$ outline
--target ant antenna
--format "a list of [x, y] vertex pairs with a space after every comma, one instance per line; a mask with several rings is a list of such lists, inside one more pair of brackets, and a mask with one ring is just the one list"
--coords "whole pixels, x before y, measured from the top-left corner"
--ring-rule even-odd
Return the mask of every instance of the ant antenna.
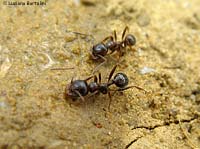
[[144, 89], [138, 86], [132, 85], [133, 86], [129, 86], [124, 88], [119, 88], [116, 90], [114, 91], [122, 91], [132, 88], [138, 88], [136, 89], [141, 90], [145, 92], [145, 93], [149, 92]]
[[92, 74], [93, 74], [98, 71], [100, 67], [104, 65], [106, 62], [107, 64], [107, 59], [104, 57], [100, 55], [96, 55], [99, 57], [104, 61], [101, 63], [97, 66], [96, 66], [92, 72]]

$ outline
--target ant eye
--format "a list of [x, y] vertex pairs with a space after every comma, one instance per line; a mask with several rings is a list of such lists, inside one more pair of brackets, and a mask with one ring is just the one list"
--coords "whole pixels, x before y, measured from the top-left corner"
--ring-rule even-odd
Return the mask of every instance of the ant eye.
[[125, 44], [131, 46], [135, 45], [136, 43], [136, 39], [133, 35], [129, 34], [128, 34], [125, 39]]

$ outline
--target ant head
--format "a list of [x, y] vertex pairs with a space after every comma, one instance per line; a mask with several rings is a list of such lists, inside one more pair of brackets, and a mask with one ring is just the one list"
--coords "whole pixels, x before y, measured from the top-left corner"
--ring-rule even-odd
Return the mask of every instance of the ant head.
[[126, 44], [124, 45], [132, 46], [136, 44], [136, 39], [133, 35], [129, 34], [125, 37], [124, 43]]
[[99, 43], [99, 44], [94, 45], [92, 49], [92, 52], [93, 56], [98, 57], [98, 55], [105, 56], [107, 54], [108, 50], [104, 44], [103, 43]]
[[129, 80], [128, 79], [127, 75], [123, 73], [117, 73], [114, 77], [113, 81], [116, 86], [122, 88], [123, 88], [128, 85]]
[[74, 80], [76, 81], [72, 81], [70, 85], [66, 88], [66, 94], [71, 97], [74, 98], [79, 97], [81, 96], [79, 95], [84, 96], [88, 94], [88, 90], [87, 86], [88, 86], [86, 81], [84, 80]]

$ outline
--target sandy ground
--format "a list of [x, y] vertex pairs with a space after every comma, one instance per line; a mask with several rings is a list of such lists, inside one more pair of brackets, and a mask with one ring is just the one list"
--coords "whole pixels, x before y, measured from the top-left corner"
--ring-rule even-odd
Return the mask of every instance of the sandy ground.
[[[72, 1], [66, 0], [51, 0], [44, 6], [11, 6], [0, 4], [0, 135], [0, 148], [65, 148], [100, 148], [161, 149], [171, 149], [180, 148], [185, 149], [200, 148], [200, 59], [200, 0], [132, 0], [128, 1], [118, 0], [109, 0], [95, 1], [85, 0], [81, 1], [77, 0]], [[71, 78], [78, 79], [86, 79], [100, 62], [91, 61], [89, 51], [92, 45], [99, 42], [107, 36], [112, 34], [116, 29], [119, 41], [124, 27], [129, 26], [129, 33], [134, 34], [137, 39], [137, 45], [132, 49], [127, 49], [116, 72], [123, 72], [127, 74], [130, 85], [137, 85], [145, 89], [148, 93], [132, 88], [121, 93], [119, 92], [112, 96], [112, 102], [110, 111], [108, 111], [109, 99], [107, 95], [98, 95], [88, 98], [83, 102], [79, 101], [73, 102], [69, 99], [64, 99], [63, 95], [66, 85], [70, 83]], [[117, 63], [118, 52], [106, 57], [108, 62], [99, 70], [102, 74], [102, 81], [105, 82], [113, 66]], [[74, 67], [74, 70], [54, 71], [49, 69], [58, 67]], [[89, 36], [75, 35], [71, 31], [94, 35], [95, 41]]]

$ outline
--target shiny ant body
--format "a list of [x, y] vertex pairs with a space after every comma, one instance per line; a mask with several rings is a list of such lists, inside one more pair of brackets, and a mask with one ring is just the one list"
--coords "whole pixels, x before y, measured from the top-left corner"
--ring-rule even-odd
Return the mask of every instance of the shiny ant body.
[[[117, 41], [117, 37], [116, 30], [114, 30], [114, 36], [109, 36], [104, 39], [104, 40], [97, 44], [92, 47], [90, 52], [91, 54], [92, 59], [97, 60], [99, 60], [100, 59], [104, 61], [96, 67], [93, 71], [92, 74], [94, 74], [99, 68], [101, 66], [107, 62], [107, 60], [105, 57], [106, 55], [114, 53], [116, 50], [119, 54], [119, 59], [124, 53], [124, 47], [125, 49], [128, 45], [130, 48], [136, 44], [136, 39], [134, 35], [130, 34], [125, 35], [129, 29], [127, 25], [123, 30], [122, 37], [121, 41]], [[94, 38], [93, 35], [86, 34], [73, 31], [69, 31], [67, 32], [71, 32], [77, 35], [84, 36], [88, 36], [92, 37], [92, 41], [94, 42]]]
[[93, 46], [92, 51], [92, 55], [94, 59], [99, 59], [102, 55], [103, 57], [108, 53], [109, 49], [111, 52], [110, 54], [116, 51], [120, 52], [120, 54], [123, 54], [122, 49], [128, 46], [130, 47], [135, 45], [136, 43], [136, 38], [131, 34], [127, 34], [125, 37], [126, 32], [129, 28], [126, 26], [122, 34], [122, 41], [117, 41], [117, 35], [115, 29], [114, 32], [114, 38], [113, 36], [109, 36], [107, 37], [101, 42]]
[[[96, 75], [90, 77], [84, 80], [75, 80], [74, 82], [72, 78], [71, 82], [65, 91], [65, 96], [68, 97], [73, 98], [71, 99], [75, 100], [80, 97], [84, 102], [84, 96], [88, 95], [88, 93], [91, 93], [90, 96], [100, 93], [104, 94], [108, 94], [110, 99], [109, 106], [110, 109], [111, 98], [111, 94], [110, 91], [123, 91], [133, 87], [142, 90], [146, 91], [140, 87], [136, 86], [127, 86], [129, 81], [129, 80], [126, 74], [122, 73], [118, 73], [111, 79], [117, 67], [117, 65], [115, 65], [111, 71], [109, 75], [109, 77], [107, 83], [101, 83], [101, 73], [99, 73], [98, 79]], [[112, 86], [110, 85], [114, 85], [119, 88], [115, 90], [112, 90], [108, 87]], [[94, 81], [89, 83], [87, 81], [91, 79], [92, 78], [94, 78]]]
[[127, 46], [131, 47], [135, 45], [136, 43], [136, 38], [132, 34], [128, 34], [125, 36], [126, 33], [129, 28], [126, 26], [122, 34], [122, 41], [117, 41], [117, 35], [115, 29], [114, 32], [114, 38], [113, 36], [109, 36], [107, 37], [101, 42], [97, 44], [92, 47], [91, 52], [92, 58], [96, 60], [97, 59], [101, 59], [104, 61], [98, 66], [97, 66], [93, 72], [94, 72], [107, 61], [105, 57], [108, 53], [109, 50], [111, 55], [115, 51], [119, 52], [119, 56], [121, 57], [124, 53], [123, 49], [127, 47]]

